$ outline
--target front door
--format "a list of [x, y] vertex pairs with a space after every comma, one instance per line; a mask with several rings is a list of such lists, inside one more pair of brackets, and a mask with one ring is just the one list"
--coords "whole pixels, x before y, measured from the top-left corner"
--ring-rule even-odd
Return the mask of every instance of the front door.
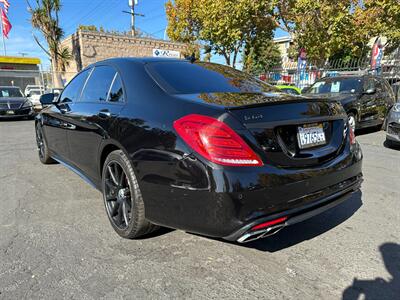
[[90, 70], [85, 70], [72, 79], [68, 85], [65, 88], [59, 98], [58, 103], [47, 109], [43, 114], [43, 125], [46, 141], [49, 148], [53, 155], [64, 161], [69, 162], [70, 158], [69, 148], [67, 138], [67, 131], [71, 130], [72, 126], [69, 122], [68, 114], [71, 109], [71, 107], [77, 100], [84, 84], [89, 74]]

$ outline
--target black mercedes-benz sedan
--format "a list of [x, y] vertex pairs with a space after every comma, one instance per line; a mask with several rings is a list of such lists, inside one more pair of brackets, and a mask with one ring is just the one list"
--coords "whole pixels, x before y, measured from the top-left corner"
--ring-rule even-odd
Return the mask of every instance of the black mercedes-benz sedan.
[[35, 112], [34, 111], [32, 103], [28, 99], [24, 97], [19, 87], [11, 86], [0, 86], [0, 118], [5, 118], [28, 117], [33, 117]]
[[359, 189], [362, 181], [362, 154], [343, 108], [339, 102], [288, 95], [240, 71], [217, 64], [169, 59], [141, 58], [120, 58], [99, 62], [84, 69], [65, 87], [55, 104], [44, 109], [36, 118], [37, 141], [40, 160], [44, 163], [59, 162], [70, 168], [103, 193], [105, 209], [115, 231], [124, 238], [135, 238], [155, 230], [159, 225], [238, 242], [245, 242], [273, 234], [285, 226], [297, 223], [322, 212], [342, 202]]
[[305, 91], [304, 95], [308, 97], [316, 96], [320, 98], [324, 98], [333, 99], [341, 102], [348, 115], [350, 126], [356, 129], [383, 125], [385, 118], [396, 100], [395, 95], [387, 80], [380, 76], [366, 74], [368, 75], [349, 75], [333, 77], [326, 77], [317, 81]]

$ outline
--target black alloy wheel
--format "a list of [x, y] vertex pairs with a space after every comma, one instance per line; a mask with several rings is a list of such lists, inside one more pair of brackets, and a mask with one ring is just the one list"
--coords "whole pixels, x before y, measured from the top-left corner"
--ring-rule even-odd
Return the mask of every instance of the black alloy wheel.
[[126, 175], [122, 167], [119, 163], [115, 161], [111, 161], [107, 166], [105, 172], [105, 188], [104, 192], [105, 194], [106, 206], [107, 212], [113, 224], [120, 229], [124, 230], [127, 229], [132, 218], [132, 204], [131, 189]]
[[41, 130], [37, 124], [36, 129], [36, 139], [38, 151], [39, 156], [40, 160], [42, 160], [44, 156], [44, 145], [43, 136]]
[[119, 150], [115, 150], [109, 154], [104, 163], [102, 175], [102, 187], [104, 203], [108, 217], [113, 228], [121, 237], [132, 239], [150, 233], [159, 227], [148, 221], [145, 217], [145, 211], [144, 204], [137, 180], [130, 161], [123, 151]]
[[55, 161], [51, 158], [46, 142], [44, 138], [42, 129], [39, 124], [40, 123], [36, 123], [35, 127], [36, 135], [36, 140], [39, 158], [42, 163], [44, 164], [48, 164], [55, 163]]

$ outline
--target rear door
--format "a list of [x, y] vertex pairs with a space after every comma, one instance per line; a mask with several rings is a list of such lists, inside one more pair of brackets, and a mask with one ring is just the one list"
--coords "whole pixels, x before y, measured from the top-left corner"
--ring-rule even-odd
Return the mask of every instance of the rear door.
[[109, 138], [113, 123], [119, 114], [124, 104], [124, 93], [120, 76], [116, 70], [111, 66], [101, 65], [94, 67], [82, 91], [80, 99], [72, 105], [69, 114], [69, 121], [73, 126], [68, 132], [69, 149], [71, 158], [76, 166], [92, 179], [97, 179], [99, 175], [98, 164], [99, 160], [98, 155], [99, 147], [103, 140]]
[[70, 157], [68, 144], [67, 141], [67, 132], [71, 127], [69, 120], [68, 114], [73, 104], [77, 101], [83, 86], [90, 72], [90, 69], [83, 71], [70, 81], [70, 82], [63, 91], [59, 98], [59, 102], [55, 105], [53, 105], [43, 112], [43, 124], [45, 136], [48, 146], [52, 152], [61, 158], [62, 160], [69, 161]]

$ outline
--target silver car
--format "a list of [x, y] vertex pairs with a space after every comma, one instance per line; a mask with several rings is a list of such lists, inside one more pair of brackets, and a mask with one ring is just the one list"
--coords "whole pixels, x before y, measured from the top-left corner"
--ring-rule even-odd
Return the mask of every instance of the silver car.
[[388, 114], [385, 122], [386, 138], [386, 142], [388, 146], [393, 145], [399, 145], [400, 147], [400, 102], [396, 102]]

